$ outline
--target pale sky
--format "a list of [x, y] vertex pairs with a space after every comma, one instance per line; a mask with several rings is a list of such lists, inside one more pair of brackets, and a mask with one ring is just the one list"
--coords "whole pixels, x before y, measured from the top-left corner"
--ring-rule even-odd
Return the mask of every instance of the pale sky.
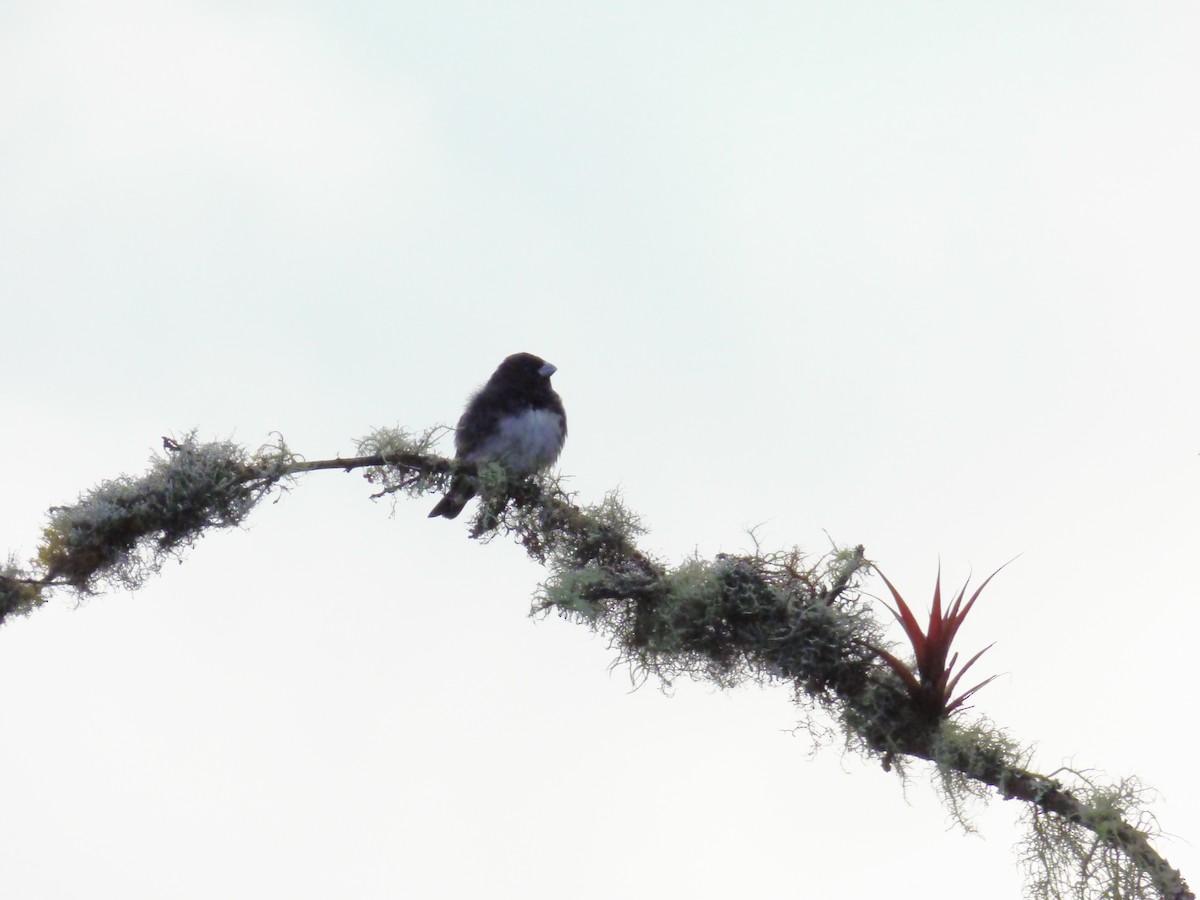
[[[1195, 4], [636, 2], [253, 3], [0, 1], [0, 262], [7, 463], [0, 505], [0, 550], [31, 556], [47, 511], [105, 478], [139, 473], [165, 433], [262, 444], [276, 431], [308, 459], [344, 455], [374, 426], [448, 424], [504, 355], [525, 349], [554, 362], [571, 429], [559, 467], [586, 503], [617, 487], [650, 528], [642, 547], [665, 561], [748, 549], [750, 527], [766, 547], [859, 544], [922, 611], [939, 565], [952, 587], [1021, 554], [989, 587], [960, 635], [967, 655], [995, 640], [977, 671], [1000, 674], [972, 708], [1036, 749], [1033, 767], [1138, 776], [1159, 792], [1160, 851], [1200, 883], [1200, 784], [1193, 761], [1199, 474], [1200, 10]], [[1020, 896], [1014, 804], [996, 800], [978, 814], [979, 837], [956, 831], [919, 766], [907, 784], [832, 743], [813, 753], [786, 687], [632, 686], [603, 640], [568, 622], [526, 618], [542, 571], [509, 542], [471, 543], [463, 524], [425, 518], [434, 501], [372, 503], [359, 476], [314, 473], [238, 531], [209, 536], [139, 592], [100, 595], [77, 609], [68, 595], [0, 629], [0, 893], [12, 898], [665, 898], [877, 896], [1002, 900]]]

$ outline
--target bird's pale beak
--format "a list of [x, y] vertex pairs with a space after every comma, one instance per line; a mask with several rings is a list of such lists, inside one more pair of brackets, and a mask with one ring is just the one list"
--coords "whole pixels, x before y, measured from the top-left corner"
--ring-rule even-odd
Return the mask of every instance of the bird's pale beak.
[[538, 370], [538, 374], [543, 377], [551, 377], [557, 370], [556, 366], [547, 362], [542, 365]]

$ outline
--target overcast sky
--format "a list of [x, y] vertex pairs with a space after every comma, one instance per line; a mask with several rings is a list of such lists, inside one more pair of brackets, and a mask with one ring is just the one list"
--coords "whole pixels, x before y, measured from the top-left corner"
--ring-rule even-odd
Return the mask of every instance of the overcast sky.
[[[617, 487], [650, 528], [643, 547], [666, 560], [747, 549], [750, 527], [766, 547], [858, 544], [923, 609], [939, 564], [953, 586], [1022, 554], [987, 590], [960, 636], [964, 652], [997, 642], [977, 667], [1000, 675], [973, 707], [1035, 749], [1034, 766], [1137, 775], [1160, 792], [1161, 852], [1200, 881], [1200, 782], [1195, 767], [1200, 338], [1200, 9], [1195, 4], [687, 2], [63, 2], [0, 0], [0, 288], [6, 467], [0, 499], [0, 549], [31, 556], [47, 510], [107, 477], [140, 472], [163, 434], [187, 432], [259, 446], [278, 431], [308, 459], [348, 454], [373, 426], [453, 423], [466, 397], [508, 353], [527, 349], [554, 362], [571, 429], [560, 467], [584, 502]], [[921, 768], [908, 784], [832, 744], [813, 754], [786, 688], [634, 690], [603, 640], [570, 623], [525, 616], [542, 571], [509, 542], [470, 543], [463, 523], [425, 518], [432, 501], [373, 504], [359, 476], [314, 473], [238, 531], [208, 537], [139, 592], [102, 595], [77, 608], [67, 596], [0, 630], [0, 891], [8, 898], [445, 898], [1018, 897], [1016, 807], [997, 800], [979, 814], [980, 837], [954, 830]]]

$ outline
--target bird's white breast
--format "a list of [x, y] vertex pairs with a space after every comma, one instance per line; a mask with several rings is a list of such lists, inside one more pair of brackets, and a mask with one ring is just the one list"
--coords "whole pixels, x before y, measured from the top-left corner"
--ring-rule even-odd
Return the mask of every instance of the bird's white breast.
[[472, 461], [497, 460], [507, 468], [520, 473], [530, 473], [550, 465], [558, 456], [562, 446], [563, 432], [563, 420], [557, 413], [548, 410], [530, 409], [525, 412], [502, 419], [496, 433], [485, 440], [469, 457]]

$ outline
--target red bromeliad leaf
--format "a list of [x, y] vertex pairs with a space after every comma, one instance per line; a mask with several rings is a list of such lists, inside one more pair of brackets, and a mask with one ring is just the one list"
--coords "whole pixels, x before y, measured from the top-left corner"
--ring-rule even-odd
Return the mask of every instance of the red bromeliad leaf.
[[[988, 650], [994, 645], [994, 641], [974, 655], [954, 676], [945, 687], [945, 692], [947, 696], [952, 694], [958, 683], [969, 668]], [[947, 671], [947, 675], [953, 667], [953, 661]], [[957, 653], [954, 658], [957, 659]]]
[[[974, 655], [958, 672], [949, 682], [944, 690], [943, 698], [951, 698], [961, 678], [972, 665], [989, 649], [994, 646], [994, 642]], [[999, 675], [992, 675], [946, 703], [945, 709], [947, 714], [958, 708], [977, 691], [995, 679]]]
[[949, 681], [950, 673], [953, 669], [958, 659], [958, 654], [955, 652], [948, 665], [944, 665], [940, 670], [940, 674], [936, 681], [936, 686], [940, 694], [944, 696], [948, 696], [949, 690], [947, 683]]
[[1014, 560], [1010, 560], [1001, 566], [985, 579], [975, 591], [965, 606], [960, 609], [968, 584], [964, 584], [951, 608], [948, 618], [953, 620], [951, 631], [947, 643], [951, 642], [959, 627], [968, 614], [985, 587], [1001, 571]]
[[943, 619], [941, 605], [940, 578], [940, 560], [939, 562], [933, 601], [930, 614], [930, 620], [926, 635], [927, 648], [929, 652], [928, 658], [924, 660], [918, 659], [918, 663], [922, 663], [922, 676], [932, 676], [937, 672], [944, 668], [945, 660], [949, 642], [944, 639]]
[[957, 672], [952, 673], [960, 656], [956, 653], [947, 661], [954, 640], [960, 627], [988, 583], [1013, 560], [1010, 560], [987, 577], [964, 604], [969, 578], [943, 613], [939, 567], [928, 627], [923, 631], [908, 605], [888, 578], [879, 572], [895, 601], [897, 608], [887, 607], [902, 625], [914, 652], [915, 664], [910, 668], [892, 654], [876, 647], [870, 647], [903, 682], [906, 690], [914, 701], [923, 704], [933, 700], [940, 715], [947, 715], [962, 706], [965, 701], [997, 676], [993, 675], [954, 698], [950, 699], [961, 678], [992, 644], [972, 656]]
[[897, 590], [881, 571], [880, 574], [895, 599], [899, 610], [888, 608], [902, 625], [919, 660], [922, 654], [925, 643], [925, 635], [910, 609]]
[[997, 678], [1000, 674], [996, 674], [989, 677], [961, 694], [956, 698], [945, 706], [945, 713], [947, 715], [957, 709], [976, 692]]
[[920, 690], [920, 683], [909, 667], [895, 656], [887, 651], [880, 648], [870, 648], [879, 656], [904, 682], [911, 695]]

